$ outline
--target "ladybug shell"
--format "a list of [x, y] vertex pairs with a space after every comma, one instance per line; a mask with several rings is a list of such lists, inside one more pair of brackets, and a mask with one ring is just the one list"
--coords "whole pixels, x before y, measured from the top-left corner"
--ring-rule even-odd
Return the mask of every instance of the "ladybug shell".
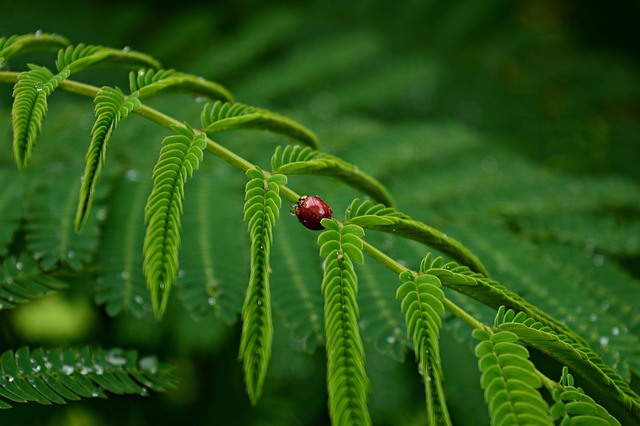
[[331, 208], [320, 198], [313, 196], [305, 196], [300, 198], [294, 206], [294, 212], [300, 223], [309, 229], [314, 230], [320, 230], [324, 229], [320, 222], [323, 218], [332, 218], [332, 213]]

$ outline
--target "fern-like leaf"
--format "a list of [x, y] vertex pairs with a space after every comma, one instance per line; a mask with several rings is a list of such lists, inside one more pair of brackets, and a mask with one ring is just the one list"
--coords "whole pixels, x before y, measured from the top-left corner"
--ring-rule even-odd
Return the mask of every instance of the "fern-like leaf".
[[515, 424], [546, 425], [553, 425], [549, 412], [549, 407], [537, 389], [541, 386], [541, 382], [535, 371], [533, 363], [528, 359], [529, 355], [527, 349], [517, 343], [518, 336], [510, 332], [502, 331], [490, 335], [486, 330], [476, 329], [473, 333], [474, 337], [480, 341], [475, 350], [481, 375], [481, 384], [485, 394], [485, 399], [488, 404], [492, 425]]
[[161, 64], [157, 60], [150, 56], [127, 48], [121, 49], [117, 49], [99, 46], [81, 44], [76, 45], [72, 45], [60, 50], [56, 62], [57, 69], [60, 70], [67, 68], [74, 74], [94, 67], [110, 65], [122, 66], [130, 68], [140, 68], [145, 67], [156, 68], [160, 68]]
[[437, 276], [443, 285], [473, 298], [491, 307], [497, 309], [502, 305], [524, 312], [538, 321], [558, 332], [566, 335], [574, 341], [586, 346], [587, 344], [585, 340], [565, 325], [530, 303], [517, 294], [509, 290], [499, 283], [472, 271], [467, 266], [461, 266], [454, 262], [444, 263], [443, 259], [439, 257], [432, 260], [429, 256], [431, 265], [426, 269], [426, 273]]
[[23, 170], [28, 166], [36, 138], [40, 131], [47, 109], [47, 97], [55, 90], [59, 83], [69, 76], [69, 70], [65, 69], [56, 75], [46, 68], [31, 64], [29, 65], [30, 71], [23, 72], [19, 77], [13, 91], [14, 102], [12, 109], [13, 145], [14, 156], [19, 169]]
[[95, 209], [81, 232], [75, 232], [73, 224], [73, 213], [77, 205], [77, 198], [78, 194], [76, 186], [80, 170], [76, 163], [69, 162], [63, 164], [55, 163], [41, 171], [37, 183], [27, 195], [27, 201], [25, 209], [26, 224], [25, 229], [25, 238], [27, 248], [44, 271], [50, 271], [60, 266], [67, 267], [76, 271], [81, 270], [92, 258], [99, 244], [99, 222], [106, 217], [106, 210], [102, 208]]
[[414, 240], [431, 247], [451, 256], [458, 261], [483, 275], [488, 276], [487, 270], [477, 257], [457, 241], [438, 230], [420, 222], [413, 220], [408, 216], [384, 205], [374, 205], [369, 199], [361, 203], [359, 199], [355, 199], [347, 210], [346, 220], [365, 228], [395, 234]]
[[69, 41], [64, 37], [57, 35], [38, 31], [36, 33], [20, 35], [15, 35], [8, 37], [0, 37], [0, 62], [9, 60], [17, 56], [36, 51], [44, 51], [55, 50], [63, 48], [69, 44]]
[[270, 358], [273, 332], [271, 298], [269, 284], [269, 271], [271, 247], [273, 239], [273, 228], [278, 217], [282, 202], [279, 192], [280, 185], [286, 184], [286, 175], [273, 175], [267, 178], [262, 170], [256, 168], [247, 171], [247, 176], [252, 179], [247, 183], [245, 191], [244, 219], [248, 222], [248, 229], [251, 241], [251, 270], [247, 292], [242, 310], [242, 318], [243, 322], [239, 356], [243, 363], [247, 392], [252, 403], [256, 404], [260, 397]]
[[329, 401], [329, 410], [332, 423], [338, 425], [351, 425], [372, 424], [367, 407], [367, 396], [370, 386], [365, 369], [365, 354], [358, 327], [359, 310], [357, 300], [357, 279], [353, 262], [363, 263], [362, 238], [364, 231], [357, 225], [342, 226], [335, 220], [322, 219], [326, 229], [318, 238], [321, 256], [325, 258], [322, 290], [325, 301], [325, 326], [327, 361], [327, 382]]
[[140, 170], [129, 168], [114, 185], [109, 201], [107, 218], [104, 225], [99, 258], [99, 274], [96, 279], [95, 301], [99, 304], [104, 304], [107, 314], [114, 316], [126, 311], [139, 318], [151, 318], [153, 315], [150, 295], [145, 282], [145, 277], [141, 266], [143, 262], [143, 254], [140, 249], [144, 240], [144, 227], [142, 226], [145, 204], [151, 189], [151, 179], [142, 179]]
[[204, 106], [201, 115], [201, 120], [204, 132], [211, 133], [228, 130], [247, 129], [259, 129], [272, 131], [276, 133], [282, 134], [314, 148], [318, 147], [318, 143], [316, 135], [308, 129], [300, 124], [290, 119], [267, 110], [239, 103], [232, 103], [217, 101], [214, 103], [209, 103]]
[[439, 315], [444, 313], [444, 294], [440, 288], [441, 284], [437, 277], [430, 275], [415, 275], [409, 271], [401, 273], [400, 278], [403, 283], [397, 290], [396, 298], [401, 300], [403, 314], [404, 312], [408, 336], [412, 339], [419, 370], [422, 375], [425, 388], [428, 424], [452, 425], [448, 412], [444, 395], [443, 378], [438, 340], [442, 323]]
[[68, 286], [66, 284], [39, 271], [35, 263], [30, 256], [22, 256], [17, 260], [13, 258], [9, 258], [4, 261], [0, 267], [0, 310], [14, 307], [16, 303], [23, 303], [40, 297], [52, 291], [62, 290]]
[[141, 105], [136, 91], [126, 98], [119, 88], [106, 87], [102, 88], [94, 100], [96, 120], [91, 131], [91, 142], [85, 158], [85, 168], [80, 190], [80, 194], [75, 221], [75, 227], [77, 231], [81, 229], [88, 217], [98, 181], [102, 170], [106, 155], [107, 146], [113, 132], [120, 121], [125, 118], [134, 110], [138, 109]]
[[377, 201], [386, 205], [392, 205], [393, 201], [386, 188], [375, 179], [361, 171], [358, 167], [334, 156], [316, 151], [309, 147], [303, 147], [296, 145], [287, 145], [286, 147], [278, 146], [271, 160], [273, 172], [285, 174], [308, 174], [324, 176], [339, 180], [353, 187], [362, 191]]
[[175, 388], [177, 380], [171, 373], [172, 368], [159, 362], [155, 357], [139, 358], [136, 352], [116, 348], [108, 350], [100, 349], [92, 350], [87, 347], [72, 349], [36, 349], [31, 351], [26, 347], [22, 347], [15, 352], [5, 351], [0, 358], [0, 399], [0, 408], [12, 408], [4, 399], [16, 402], [36, 402], [46, 405], [53, 403], [63, 404], [68, 400], [78, 400], [82, 398], [106, 397], [105, 391], [117, 394], [130, 394], [147, 395], [149, 390], [160, 392]]
[[159, 159], [153, 171], [153, 187], [145, 209], [145, 223], [147, 227], [144, 243], [144, 261], [143, 268], [151, 295], [154, 313], [158, 317], [162, 316], [166, 308], [170, 291], [177, 278], [178, 270], [178, 254], [180, 245], [182, 204], [184, 197], [184, 187], [187, 180], [199, 166], [203, 158], [203, 152], [206, 146], [205, 135], [201, 133], [196, 136], [191, 127], [171, 127], [177, 134], [164, 139]]
[[4, 257], [9, 250], [9, 245], [20, 226], [20, 221], [23, 214], [23, 205], [22, 201], [24, 197], [26, 182], [25, 175], [11, 171], [6, 171], [6, 173], [0, 171], [0, 258]]
[[552, 395], [554, 403], [551, 409], [552, 418], [561, 425], [580, 424], [599, 426], [620, 426], [620, 422], [608, 413], [606, 409], [601, 406], [586, 394], [582, 388], [574, 386], [573, 376], [568, 372], [568, 368], [565, 366], [562, 371], [562, 376], [559, 384], [557, 388], [553, 390]]
[[504, 330], [516, 335], [520, 341], [537, 349], [567, 366], [598, 388], [602, 390], [604, 395], [610, 395], [619, 403], [631, 411], [635, 416], [640, 417], [640, 398], [620, 376], [615, 370], [605, 364], [601, 357], [587, 346], [572, 341], [567, 336], [557, 333], [549, 327], [521, 312], [516, 314], [515, 311], [501, 307], [496, 315], [495, 324], [500, 330]]
[[149, 69], [130, 72], [129, 79], [131, 92], [139, 92], [139, 97], [142, 98], [167, 90], [181, 92], [188, 92], [197, 96], [205, 96], [214, 100], [220, 99], [224, 101], [233, 102], [233, 95], [224, 87], [216, 83], [197, 76], [176, 71], [172, 69], [164, 70]]

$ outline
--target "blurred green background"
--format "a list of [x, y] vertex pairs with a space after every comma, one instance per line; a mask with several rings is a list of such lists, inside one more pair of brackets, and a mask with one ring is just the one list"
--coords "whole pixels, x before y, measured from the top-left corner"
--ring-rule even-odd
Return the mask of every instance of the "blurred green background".
[[[0, 37], [42, 30], [67, 36], [72, 42], [130, 48], [153, 55], [169, 68], [200, 75], [225, 85], [242, 102], [290, 115], [318, 133], [324, 151], [349, 159], [387, 185], [402, 211], [446, 230], [480, 254], [507, 282], [513, 272], [490, 252], [511, 247], [498, 241], [509, 231], [523, 231], [529, 248], [545, 242], [563, 242], [582, 256], [591, 241], [587, 271], [602, 254], [637, 287], [638, 243], [640, 161], [640, 3], [631, 1], [480, 1], [324, 1], [308, 2], [102, 1], [28, 2], [0, 1]], [[2, 350], [22, 345], [79, 344], [130, 346], [174, 362], [184, 384], [176, 391], [147, 398], [111, 396], [108, 401], [85, 401], [60, 407], [20, 406], [0, 415], [5, 424], [95, 425], [196, 424], [327, 425], [323, 351], [304, 353], [315, 345], [288, 337], [286, 311], [276, 322], [275, 347], [262, 403], [252, 409], [244, 393], [241, 367], [237, 360], [239, 323], [229, 326], [209, 312], [196, 321], [177, 305], [164, 322], [156, 323], [139, 315], [123, 314], [113, 320], [93, 305], [93, 283], [83, 274], [71, 276], [72, 291], [20, 307], [2, 320]], [[419, 424], [424, 421], [423, 393], [412, 362], [395, 363], [393, 342], [369, 341], [367, 362], [373, 385], [370, 407], [376, 424]], [[63, 139], [69, 144], [50, 148], [49, 157], [83, 155], [84, 145], [92, 120], [92, 103], [58, 93], [51, 101], [41, 143], [44, 153], [48, 142]], [[468, 340], [444, 332], [443, 345], [456, 386], [449, 404], [461, 423], [486, 416]], [[576, 210], [590, 219], [601, 214], [615, 218], [616, 228], [591, 235], [590, 228], [561, 237], [562, 222], [534, 223], [538, 213], [570, 222]], [[3, 84], [0, 88], [0, 166], [11, 168], [9, 118], [11, 87]], [[334, 210], [342, 210], [354, 195], [335, 183], [301, 178], [296, 190], [333, 194]], [[141, 146], [156, 147], [164, 133], [140, 122], [117, 136], [119, 141], [133, 139]], [[152, 102], [162, 110], [197, 123], [198, 99], [171, 99]], [[274, 145], [261, 149], [225, 135], [220, 140], [266, 167]], [[85, 77], [96, 84], [127, 86], [127, 73], [101, 70]], [[219, 175], [235, 188], [241, 188], [242, 176]], [[317, 277], [319, 264], [313, 257], [308, 261], [309, 277]], [[601, 334], [591, 328], [582, 331], [597, 342]], [[34, 55], [32, 59], [53, 62], [52, 55]], [[156, 148], [141, 164], [154, 164]], [[243, 239], [244, 225], [238, 223], [239, 233], [229, 239]], [[483, 233], [491, 234], [483, 253]], [[629, 331], [637, 341], [637, 325]]]

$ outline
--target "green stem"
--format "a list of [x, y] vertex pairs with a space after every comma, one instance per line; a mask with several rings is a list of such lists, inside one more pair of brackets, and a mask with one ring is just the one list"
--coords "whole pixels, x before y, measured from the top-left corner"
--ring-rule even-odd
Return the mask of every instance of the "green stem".
[[[231, 165], [245, 172], [247, 170], [255, 167], [255, 165], [220, 145], [211, 139], [207, 137], [207, 151], [219, 157]], [[143, 105], [133, 112], [167, 128], [173, 125], [184, 127], [184, 124], [173, 118], [153, 108]], [[92, 98], [96, 97], [100, 90], [98, 87], [91, 85], [71, 80], [64, 80], [58, 87], [64, 91]], [[0, 82], [12, 83], [16, 83], [20, 74], [17, 72], [0, 72]]]
[[[408, 269], [384, 253], [367, 242], [363, 240], [363, 251], [366, 253], [379, 263], [398, 274], [408, 270]], [[473, 328], [484, 329], [487, 327], [447, 298], [445, 298], [443, 302], [445, 308], [454, 315]]]
[[457, 317], [474, 329], [487, 329], [487, 327], [481, 322], [477, 320], [449, 299], [445, 297], [443, 301], [445, 308], [455, 316]]

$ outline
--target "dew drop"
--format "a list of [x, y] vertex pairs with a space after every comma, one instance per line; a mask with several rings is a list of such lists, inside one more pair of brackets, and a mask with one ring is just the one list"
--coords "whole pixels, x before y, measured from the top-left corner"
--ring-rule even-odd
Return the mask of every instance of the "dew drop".
[[207, 301], [208, 305], [212, 306], [216, 305], [217, 302], [215, 298], [213, 297], [209, 297]]
[[126, 178], [130, 181], [135, 182], [139, 180], [140, 178], [140, 173], [139, 171], [134, 169], [131, 169], [126, 172]]
[[3, 377], [4, 380], [9, 382], [10, 383], [14, 381], [14, 377], [8, 374], [3, 375]]
[[122, 271], [119, 275], [119, 277], [123, 280], [128, 280], [130, 277], [130, 275], [128, 271]]
[[134, 298], [134, 302], [137, 304], [142, 304], [143, 300], [143, 297], [140, 295], [136, 295]]
[[315, 314], [311, 314], [309, 319], [310, 319], [311, 322], [317, 322], [318, 320], [318, 315], [314, 313]]
[[141, 395], [144, 396], [148, 396], [149, 393], [147, 388], [146, 387], [142, 387], [141, 390]]
[[388, 342], [386, 343], [393, 344], [396, 340], [397, 339], [393, 336], [388, 336], [386, 340]]
[[589, 315], [589, 320], [592, 322], [596, 322], [598, 319], [598, 315], [594, 313], [593, 313]]
[[74, 372], [74, 367], [70, 365], [63, 365], [62, 368], [63, 373], [67, 375], [72, 375]]
[[43, 90], [42, 83], [43, 82], [39, 80], [34, 84], [35, 89], [39, 92]]
[[94, 364], [94, 369], [96, 374], [99, 375], [103, 375], [104, 371], [102, 365], [98, 364]]
[[599, 343], [603, 346], [604, 346], [608, 345], [609, 341], [609, 337], [605, 336], [601, 336], [599, 339]]
[[22, 262], [18, 261], [16, 264], [16, 268], [18, 271], [22, 271], [24, 267], [24, 264]]
[[613, 327], [611, 331], [614, 336], [618, 336], [620, 333], [620, 328], [618, 327]]
[[158, 372], [159, 362], [157, 358], [153, 356], [146, 356], [148, 357], [144, 357], [139, 360], [139, 365], [141, 369], [148, 371], [154, 374]]
[[105, 357], [105, 360], [112, 365], [117, 366], [121, 366], [125, 364], [126, 364], [126, 359], [124, 358], [122, 350], [118, 349], [114, 349], [110, 351], [109, 351]]
[[35, 31], [35, 36], [38, 37], [42, 36], [43, 32], [41, 29], [39, 29]]
[[91, 395], [93, 395], [91, 396], [95, 398], [99, 396], [99, 395], [98, 393], [94, 391], [94, 393], [93, 391]]
[[106, 219], [107, 215], [107, 209], [105, 208], [101, 208], [96, 211], [96, 217], [99, 221], [103, 221]]
[[260, 307], [263, 303], [261, 299], [258, 299], [257, 303]]
[[604, 256], [601, 254], [597, 254], [593, 256], [593, 262], [595, 265], [595, 266], [599, 267], [603, 265], [605, 260]]
[[131, 47], [129, 46], [124, 46], [122, 50], [124, 51], [122, 52], [127, 52], [127, 53], [131, 51]]

